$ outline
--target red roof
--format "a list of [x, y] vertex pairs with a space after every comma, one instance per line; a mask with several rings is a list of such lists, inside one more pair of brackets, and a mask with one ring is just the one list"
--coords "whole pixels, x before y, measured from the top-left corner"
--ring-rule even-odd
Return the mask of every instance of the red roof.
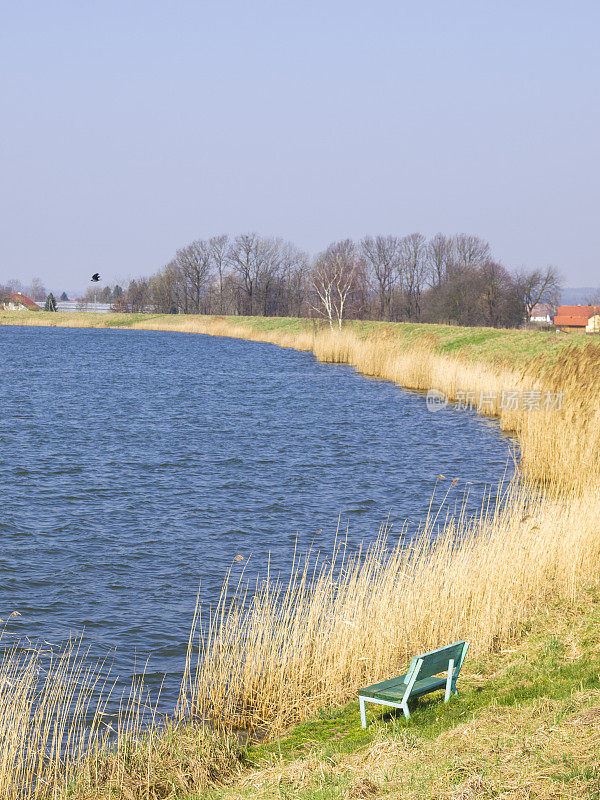
[[39, 307], [35, 302], [26, 296], [20, 293], [14, 293], [7, 295], [4, 299], [5, 301], [10, 300], [14, 300], [19, 302], [29, 308], [38, 309]]
[[557, 309], [557, 313], [554, 318], [554, 325], [559, 326], [580, 327], [584, 327], [588, 324], [589, 318], [600, 312], [600, 307], [596, 306], [588, 306], [576, 305], [574, 306], [561, 306]]

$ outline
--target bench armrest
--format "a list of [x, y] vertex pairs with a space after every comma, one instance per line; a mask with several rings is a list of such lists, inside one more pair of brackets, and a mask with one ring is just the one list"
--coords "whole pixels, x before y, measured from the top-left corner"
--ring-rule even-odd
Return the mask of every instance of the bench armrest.
[[406, 704], [409, 698], [414, 684], [417, 679], [420, 670], [423, 663], [423, 659], [418, 659], [413, 671], [408, 681], [405, 692], [402, 699], [402, 703]]
[[465, 641], [460, 658], [457, 664], [454, 669], [453, 680], [457, 679], [466, 656], [469, 646], [469, 642]]

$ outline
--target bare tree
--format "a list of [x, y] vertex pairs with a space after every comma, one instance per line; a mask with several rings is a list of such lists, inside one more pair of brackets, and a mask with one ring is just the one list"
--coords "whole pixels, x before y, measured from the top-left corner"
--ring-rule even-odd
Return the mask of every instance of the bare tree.
[[259, 243], [259, 236], [254, 233], [238, 235], [231, 244], [228, 253], [228, 259], [233, 271], [240, 280], [241, 288], [248, 300], [247, 312], [253, 316], [257, 280], [259, 269], [257, 254]]
[[533, 307], [539, 303], [548, 303], [552, 305], [558, 305], [560, 298], [560, 292], [562, 284], [562, 277], [555, 266], [547, 266], [544, 270], [536, 269], [517, 273], [516, 280], [519, 290], [525, 319], [529, 320]]
[[409, 320], [419, 319], [421, 310], [421, 296], [425, 283], [425, 278], [427, 270], [427, 250], [425, 237], [419, 233], [414, 233], [403, 237], [400, 266], [401, 280], [405, 294], [406, 314]]
[[286, 243], [281, 247], [280, 294], [278, 307], [283, 315], [301, 316], [304, 303], [307, 293], [307, 287], [308, 255], [290, 243]]
[[153, 310], [159, 313], [178, 313], [182, 307], [182, 299], [181, 297], [182, 287], [185, 283], [185, 279], [180, 268], [177, 263], [173, 260], [160, 270], [154, 277], [151, 282], [151, 286]]
[[511, 286], [511, 279], [507, 270], [497, 262], [488, 259], [478, 270], [477, 281], [479, 285], [482, 323], [496, 328], [502, 324], [505, 314], [506, 298]]
[[390, 235], [386, 236], [379, 235], [374, 238], [370, 236], [366, 236], [361, 243], [362, 252], [366, 263], [369, 267], [372, 275], [379, 300], [379, 311], [381, 318], [387, 320], [391, 318], [392, 295], [401, 271], [402, 257], [402, 242], [398, 237]]
[[175, 262], [180, 269], [185, 282], [185, 313], [201, 313], [211, 274], [211, 253], [209, 243], [204, 240], [196, 240], [176, 252]]
[[211, 263], [214, 271], [217, 277], [218, 287], [218, 310], [219, 314], [224, 314], [224, 277], [227, 264], [229, 242], [227, 234], [210, 238], [208, 242]]
[[5, 285], [1, 287], [4, 293], [8, 294], [15, 293], [21, 293], [31, 298], [32, 300], [37, 301], [45, 300], [48, 293], [46, 289], [39, 278], [33, 278], [31, 284], [24, 286], [22, 282], [18, 279], [9, 279]]
[[455, 253], [455, 239], [438, 232], [428, 243], [426, 256], [427, 260], [429, 282], [433, 286], [440, 286], [445, 279], [456, 258]]
[[283, 253], [284, 245], [281, 239], [261, 238], [257, 250], [257, 267], [256, 280], [257, 292], [262, 315], [267, 316], [276, 314], [275, 295], [277, 286], [281, 278], [283, 263]]
[[25, 292], [25, 294], [30, 296], [32, 300], [38, 301], [46, 300], [45, 299], [47, 295], [47, 291], [44, 285], [40, 279], [34, 277], [30, 285]]
[[[311, 283], [316, 293], [318, 299], [328, 319], [330, 328], [332, 332], [335, 313], [334, 306], [334, 297], [336, 289], [336, 275], [330, 264], [324, 258], [318, 257], [314, 263], [311, 275]], [[316, 304], [314, 307], [317, 312], [321, 310]]]
[[477, 236], [461, 233], [454, 237], [454, 248], [458, 265], [464, 267], [477, 267], [491, 258], [490, 248], [489, 244]]
[[25, 290], [21, 281], [17, 279], [10, 279], [4, 288], [7, 294], [20, 292], [21, 293], [28, 294]]
[[280, 276], [282, 266], [284, 245], [281, 240], [261, 237], [254, 233], [238, 235], [232, 243], [228, 252], [228, 259], [233, 271], [237, 276], [246, 299], [246, 312], [252, 315], [258, 312], [267, 315], [274, 310], [272, 302], [277, 281]]
[[149, 279], [144, 278], [130, 281], [127, 293], [127, 301], [128, 311], [133, 312], [146, 312], [150, 306], [151, 296]]
[[454, 264], [448, 268], [444, 281], [438, 286], [434, 286], [429, 289], [424, 299], [424, 316], [426, 321], [450, 323], [461, 325], [473, 325], [482, 324], [481, 313], [481, 283], [477, 267], [465, 267]]
[[356, 246], [352, 240], [346, 239], [332, 244], [323, 252], [316, 257], [311, 274], [311, 282], [320, 303], [327, 316], [331, 331], [334, 331], [334, 321], [340, 331], [350, 295], [356, 287], [362, 265]]

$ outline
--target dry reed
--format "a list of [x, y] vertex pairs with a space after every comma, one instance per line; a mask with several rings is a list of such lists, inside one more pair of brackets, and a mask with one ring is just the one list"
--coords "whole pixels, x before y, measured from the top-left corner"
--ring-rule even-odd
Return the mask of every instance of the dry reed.
[[81, 642], [72, 641], [57, 649], [17, 642], [4, 650], [0, 667], [0, 784], [3, 800], [52, 797], [58, 788], [67, 785], [81, 756], [89, 746], [104, 742], [106, 734], [102, 729], [102, 721], [110, 690], [103, 664], [90, 665], [86, 652], [82, 651]]
[[348, 557], [342, 551], [321, 569], [308, 559], [294, 565], [286, 586], [267, 578], [248, 599], [242, 592], [225, 588], [218, 608], [204, 621], [199, 616], [198, 655], [188, 658], [186, 709], [204, 718], [217, 718], [233, 726], [247, 726], [274, 731], [312, 715], [320, 708], [346, 701], [360, 686], [401, 671], [412, 654], [463, 638], [470, 640], [476, 653], [497, 649], [515, 636], [525, 619], [551, 596], [573, 596], [595, 576], [600, 555], [599, 492], [589, 490], [568, 504], [564, 497], [541, 497], [515, 484], [510, 487], [506, 505], [475, 519], [446, 519], [438, 531], [431, 518], [414, 541], [389, 547], [384, 533], [365, 553]]

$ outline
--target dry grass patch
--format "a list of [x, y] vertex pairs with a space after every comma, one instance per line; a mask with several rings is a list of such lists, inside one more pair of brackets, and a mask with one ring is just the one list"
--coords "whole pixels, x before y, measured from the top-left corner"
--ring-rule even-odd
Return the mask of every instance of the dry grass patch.
[[156, 727], [134, 735], [124, 733], [113, 747], [104, 747], [91, 752], [81, 762], [71, 784], [59, 797], [72, 800], [167, 800], [188, 798], [240, 773], [242, 751], [236, 739], [203, 726], [170, 724], [165, 727]]

